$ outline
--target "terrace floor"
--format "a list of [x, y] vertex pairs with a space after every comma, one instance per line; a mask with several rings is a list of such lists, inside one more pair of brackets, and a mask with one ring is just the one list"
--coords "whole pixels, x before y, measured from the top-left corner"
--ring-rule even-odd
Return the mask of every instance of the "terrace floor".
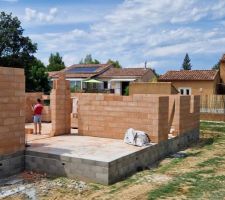
[[126, 144], [122, 140], [103, 138], [91, 137], [87, 136], [69, 135], [65, 135], [63, 136], [51, 137], [30, 141], [27, 143], [31, 146], [27, 148], [28, 151], [32, 151], [42, 153], [52, 154], [57, 155], [69, 157], [73, 157], [85, 159], [92, 160], [107, 162], [114, 160], [133, 153], [143, 149], [143, 147], [138, 147]]
[[[38, 135], [32, 134], [26, 134], [26, 142], [29, 143], [31, 141], [47, 138], [51, 137], [50, 136], [51, 128], [52, 128], [52, 124], [50, 123], [42, 123], [42, 130], [41, 135], [37, 134]], [[26, 123], [25, 126], [25, 128], [30, 128], [34, 129], [34, 127], [33, 123]], [[78, 133], [77, 129], [71, 129], [71, 133], [73, 134], [77, 134]]]
[[[27, 147], [25, 153], [26, 170], [36, 171], [58, 176], [67, 176], [71, 178], [79, 178], [83, 180], [91, 181], [103, 184], [107, 184], [120, 180], [127, 172], [127, 167], [134, 163], [130, 159], [137, 159], [135, 154], [148, 147], [138, 147], [126, 144], [125, 144], [123, 140], [104, 138], [85, 136], [79, 136], [77, 133], [77, 129], [71, 129], [72, 134], [52, 137], [50, 136], [51, 124], [42, 123], [42, 135], [26, 134], [26, 139]], [[121, 169], [119, 174], [118, 170], [112, 170], [111, 167], [117, 167], [117, 164]], [[26, 124], [26, 128], [33, 128], [33, 124]], [[123, 167], [123, 173], [121, 171]]]
[[[51, 123], [42, 123], [42, 135], [26, 134], [26, 140], [30, 147], [27, 148], [28, 151], [32, 151], [56, 155], [72, 157], [101, 161], [108, 162], [116, 159], [130, 154], [140, 150], [142, 148], [126, 144], [122, 140], [105, 138], [92, 137], [86, 136], [81, 136], [77, 135], [77, 129], [71, 129], [71, 135], [67, 135], [52, 137], [50, 137]], [[33, 128], [33, 123], [27, 123], [25, 127], [28, 128]]]

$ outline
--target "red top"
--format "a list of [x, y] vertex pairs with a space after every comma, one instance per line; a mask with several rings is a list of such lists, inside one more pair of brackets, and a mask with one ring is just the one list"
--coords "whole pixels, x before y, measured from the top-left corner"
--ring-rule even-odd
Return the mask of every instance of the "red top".
[[41, 115], [42, 113], [43, 108], [42, 104], [39, 103], [35, 105], [34, 108], [34, 115]]

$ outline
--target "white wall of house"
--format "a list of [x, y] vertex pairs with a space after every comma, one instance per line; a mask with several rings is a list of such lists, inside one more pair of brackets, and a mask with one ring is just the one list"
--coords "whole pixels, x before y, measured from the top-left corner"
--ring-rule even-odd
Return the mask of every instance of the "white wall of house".
[[125, 79], [113, 79], [109, 80], [108, 84], [109, 88], [110, 89], [114, 89], [114, 93], [117, 94], [121, 95], [122, 93], [122, 82], [131, 82], [135, 80], [136, 79], [129, 79], [123, 78]]
[[[114, 89], [114, 93], [120, 95], [122, 94], [122, 82], [132, 82], [136, 79], [128, 78], [124, 78], [120, 79], [97, 79], [104, 82], [102, 83], [100, 84], [90, 84], [88, 85], [89, 89], [98, 89], [103, 90], [110, 89]], [[67, 78], [65, 79], [70, 81], [71, 89], [74, 86], [78, 87], [76, 88], [81, 90], [85, 88], [86, 88], [88, 83], [83, 82], [87, 79], [81, 78]], [[108, 86], [104, 87], [104, 83], [105, 82], [107, 83], [106, 85]], [[52, 80], [54, 80], [53, 78]]]
[[114, 89], [115, 94], [117, 94], [121, 95], [121, 82], [117, 81], [113, 82], [112, 83], [112, 87], [113, 85], [112, 89]]

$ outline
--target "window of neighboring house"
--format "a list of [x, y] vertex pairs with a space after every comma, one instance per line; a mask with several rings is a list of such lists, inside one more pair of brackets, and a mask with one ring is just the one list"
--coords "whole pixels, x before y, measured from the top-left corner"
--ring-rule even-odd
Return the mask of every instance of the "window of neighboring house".
[[95, 83], [93, 83], [93, 89], [97, 89], [97, 84]]
[[70, 87], [73, 92], [78, 91], [76, 90], [81, 90], [81, 81], [70, 81]]
[[81, 88], [81, 81], [76, 81], [75, 86], [76, 84], [76, 88], [80, 90]]
[[186, 95], [190, 95], [190, 90], [188, 89], [186, 89]]
[[191, 95], [191, 88], [178, 88], [179, 91], [181, 95]]
[[185, 90], [181, 89], [179, 90], [181, 95], [185, 94], [184, 93], [184, 91]]
[[108, 89], [108, 82], [106, 81], [103, 82], [104, 86], [104, 89]]
[[70, 88], [73, 88], [75, 85], [75, 81], [70, 81]]

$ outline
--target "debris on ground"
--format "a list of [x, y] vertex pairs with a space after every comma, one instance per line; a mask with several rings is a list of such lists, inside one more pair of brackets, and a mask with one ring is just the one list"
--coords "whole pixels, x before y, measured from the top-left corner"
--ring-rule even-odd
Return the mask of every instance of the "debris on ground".
[[19, 176], [20, 177], [26, 181], [31, 181], [31, 182], [39, 180], [43, 178], [46, 178], [47, 176], [47, 174], [45, 173], [41, 174], [43, 173], [38, 173], [31, 171], [26, 171], [22, 172]]
[[184, 158], [188, 156], [186, 152], [185, 152], [179, 151], [181, 152], [178, 152], [174, 154], [173, 154], [169, 157], [174, 158]]
[[80, 193], [88, 189], [88, 187], [86, 183], [82, 181], [75, 180], [64, 178], [58, 178], [48, 177], [47, 174], [37, 173], [30, 171], [24, 171], [24, 172], [19, 174], [19, 175], [12, 176], [5, 179], [1, 179], [0, 182], [0, 199], [4, 198], [11, 197], [14, 195], [23, 195], [27, 198], [33, 200], [39, 199], [38, 198], [38, 196], [45, 196], [51, 190], [62, 188], [64, 188], [69, 191], [75, 191], [78, 193]]

